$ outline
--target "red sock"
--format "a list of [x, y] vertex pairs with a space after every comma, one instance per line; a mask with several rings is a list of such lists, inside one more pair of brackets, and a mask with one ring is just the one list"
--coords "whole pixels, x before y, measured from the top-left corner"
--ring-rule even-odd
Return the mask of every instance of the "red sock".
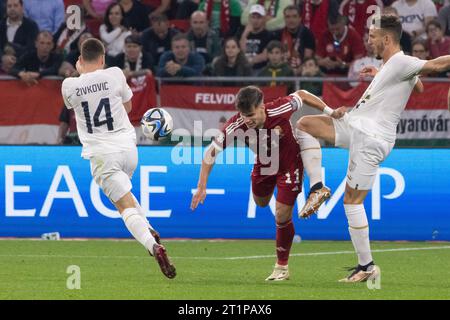
[[276, 225], [276, 241], [277, 263], [280, 265], [287, 265], [288, 263], [289, 255], [293, 240], [295, 233], [294, 226], [291, 219], [285, 223]]

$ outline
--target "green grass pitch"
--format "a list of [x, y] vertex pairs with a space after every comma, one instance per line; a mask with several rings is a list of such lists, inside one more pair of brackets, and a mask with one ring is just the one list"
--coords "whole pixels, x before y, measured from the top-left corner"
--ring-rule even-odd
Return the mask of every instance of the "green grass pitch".
[[[338, 283], [337, 280], [347, 275], [346, 266], [351, 267], [357, 263], [351, 242], [307, 241], [293, 244], [289, 266], [291, 277], [289, 281], [270, 283], [263, 281], [271, 273], [274, 262], [274, 241], [245, 240], [233, 241], [166, 241], [165, 245], [177, 268], [177, 277], [172, 280], [166, 279], [161, 273], [156, 263], [137, 242], [107, 240], [63, 241], [0, 240], [0, 299], [185, 299], [189, 300], [204, 299], [224, 299], [229, 300], [252, 299], [298, 300], [309, 299], [450, 299], [450, 243], [410, 242], [372, 242], [375, 261], [382, 269], [381, 288], [369, 290], [365, 283], [353, 284]], [[69, 290], [66, 285], [68, 277], [67, 268], [73, 264], [80, 268], [81, 289]]]

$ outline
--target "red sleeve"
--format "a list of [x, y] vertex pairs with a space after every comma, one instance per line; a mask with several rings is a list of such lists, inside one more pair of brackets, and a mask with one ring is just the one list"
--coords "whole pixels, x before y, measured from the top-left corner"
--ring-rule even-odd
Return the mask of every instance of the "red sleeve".
[[213, 138], [212, 144], [216, 149], [221, 151], [227, 147], [227, 145], [231, 143], [234, 139], [233, 137], [229, 137], [238, 129], [242, 129], [244, 130], [245, 126], [244, 121], [240, 114], [238, 112], [228, 120], [224, 125], [221, 130], [220, 134]]
[[271, 118], [276, 117], [281, 117], [285, 118], [289, 120], [291, 116], [295, 111], [299, 110], [302, 106], [302, 99], [295, 93], [278, 99], [266, 105], [267, 116]]

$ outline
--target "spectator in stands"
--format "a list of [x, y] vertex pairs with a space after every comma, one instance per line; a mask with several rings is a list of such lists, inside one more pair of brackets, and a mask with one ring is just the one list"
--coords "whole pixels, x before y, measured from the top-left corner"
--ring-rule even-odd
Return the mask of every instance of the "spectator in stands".
[[[215, 59], [212, 65], [212, 76], [233, 77], [244, 77], [251, 76], [253, 72], [251, 65], [248, 62], [242, 50], [240, 49], [239, 42], [235, 37], [229, 37], [224, 42], [224, 46], [222, 55]], [[242, 85], [239, 83], [235, 83], [227, 82], [222, 85]]]
[[136, 31], [136, 32], [140, 33], [149, 27], [149, 16], [148, 18], [149, 11], [148, 7], [144, 5], [140, 2], [135, 0], [119, 0], [118, 2], [124, 10], [124, 25], [131, 29]]
[[78, 38], [77, 42], [77, 46], [66, 55], [59, 69], [58, 74], [63, 77], [75, 77], [79, 75], [77, 70], [76, 69], [76, 63], [81, 53], [80, 51], [81, 49], [81, 43], [85, 40], [93, 37], [92, 33], [86, 32], [82, 34]]
[[[321, 71], [316, 59], [312, 57], [313, 58], [306, 58], [303, 63], [301, 70], [302, 70], [301, 77], [324, 77], [324, 75]], [[300, 81], [300, 88], [318, 96], [322, 96], [323, 82], [307, 81]]]
[[[5, 51], [5, 47], [11, 47], [13, 50], [13, 55], [17, 58], [21, 56], [26, 52], [34, 49], [34, 45], [36, 37], [39, 31], [37, 24], [31, 19], [24, 17], [24, 9], [22, 0], [7, 0], [7, 16], [0, 21], [0, 55]], [[7, 60], [12, 59], [12, 55], [8, 55]]]
[[267, 56], [266, 45], [272, 40], [273, 36], [265, 27], [265, 19], [266, 13], [264, 7], [258, 4], [252, 6], [249, 12], [250, 15], [249, 22], [240, 36], [240, 46], [243, 52], [245, 52], [247, 59], [252, 66], [252, 67], [256, 75], [266, 64]]
[[65, 145], [81, 145], [77, 132], [75, 114], [73, 109], [67, 109], [66, 106], [63, 106], [59, 117], [60, 125], [58, 130], [57, 141], [56, 143], [60, 145], [64, 144]]
[[176, 13], [176, 17], [174, 18], [181, 20], [185, 20], [190, 19], [190, 18], [192, 14], [193, 13], [199, 9], [199, 6], [200, 0], [184, 0], [179, 4]]
[[141, 2], [149, 7], [150, 14], [149, 16], [151, 17], [157, 15], [164, 14], [167, 16], [171, 15], [170, 14], [171, 4], [172, 0], [141, 0]]
[[448, 36], [450, 36], [450, 5], [446, 5], [440, 9], [438, 14], [438, 18], [440, 22], [445, 35]]
[[436, 7], [431, 0], [396, 0], [392, 5], [397, 11], [401, 19], [403, 31], [411, 35], [413, 40], [423, 35], [425, 38], [425, 27], [427, 23], [437, 17], [437, 12]]
[[103, 21], [107, 9], [111, 4], [116, 2], [116, 0], [83, 0], [83, 5], [85, 9], [89, 16], [100, 21]]
[[106, 54], [113, 57], [123, 52], [125, 42], [125, 38], [133, 33], [124, 25], [124, 12], [122, 6], [116, 3], [112, 3], [107, 9], [105, 14], [104, 23], [100, 27], [100, 38], [105, 44], [106, 50]]
[[[351, 63], [350, 68], [348, 72], [348, 77], [353, 79], [359, 78], [360, 73], [365, 67], [372, 66], [378, 69], [381, 67], [382, 61], [381, 59], [376, 59], [372, 47], [368, 43], [368, 32], [366, 32], [363, 39], [366, 51], [366, 56], [361, 58], [357, 59]], [[357, 86], [360, 83], [356, 82], [350, 82], [350, 85], [353, 87]]]
[[2, 56], [1, 55], [0, 75], [7, 75], [11, 72], [12, 68], [16, 62], [17, 60], [14, 54], [14, 50], [10, 47], [7, 47]]
[[65, 13], [65, 9], [63, 0], [24, 0], [23, 2], [24, 4], [25, 16], [35, 21], [38, 25], [40, 31], [48, 31], [54, 34], [58, 29], [64, 21]]
[[[259, 76], [264, 77], [272, 77], [273, 81], [270, 82], [269, 86], [275, 86], [285, 84], [277, 81], [276, 80], [277, 77], [294, 77], [294, 72], [292, 69], [284, 59], [285, 48], [281, 42], [277, 40], [271, 40], [267, 46], [268, 65], [259, 72]], [[294, 92], [295, 86], [293, 82], [288, 82], [287, 84], [288, 92]]]
[[189, 41], [185, 34], [178, 34], [173, 37], [171, 44], [172, 50], [163, 54], [160, 59], [158, 67], [157, 76], [164, 77], [185, 77], [200, 76], [205, 66], [204, 58], [199, 54], [195, 52], [190, 52]]
[[327, 21], [330, 19], [335, 19], [338, 14], [339, 4], [337, 0], [304, 0], [302, 10], [302, 20], [305, 26], [309, 28], [312, 32], [316, 40], [320, 38], [327, 30]]
[[423, 60], [428, 60], [429, 58], [429, 52], [426, 41], [421, 39], [417, 39], [413, 41], [412, 48], [412, 56], [416, 57]]
[[[410, 55], [412, 51], [412, 40], [411, 35], [410, 35], [406, 32], [402, 32], [401, 38], [400, 41], [400, 45], [402, 50], [405, 54]], [[382, 11], [383, 14], [387, 14], [394, 15], [398, 17], [398, 13], [396, 9], [394, 7], [390, 6], [387, 7], [385, 6]]]
[[361, 58], [365, 55], [365, 50], [362, 38], [358, 34], [353, 27], [346, 25], [346, 17], [340, 15], [335, 18], [328, 21], [328, 30], [318, 39], [317, 54], [318, 63], [327, 75], [347, 75], [350, 63], [355, 60]]
[[297, 76], [301, 71], [301, 67], [302, 61], [306, 58], [314, 56], [315, 46], [315, 41], [314, 36], [310, 30], [302, 24], [300, 7], [297, 7], [293, 5], [289, 5], [284, 10], [284, 14], [285, 28], [275, 33], [274, 37], [282, 42], [287, 47], [287, 58], [290, 66], [294, 71]]
[[138, 35], [129, 35], [125, 40], [125, 51], [114, 58], [109, 66], [114, 66], [118, 67], [123, 70], [124, 74], [127, 79], [144, 75], [151, 75], [154, 64], [151, 55], [142, 51], [142, 46], [140, 38]]
[[218, 35], [214, 30], [209, 28], [207, 17], [205, 12], [201, 11], [195, 11], [192, 15], [190, 21], [191, 28], [187, 35], [190, 42], [191, 51], [196, 52], [202, 55], [204, 59], [207, 64], [212, 62], [212, 59], [220, 54], [221, 46], [220, 39]]
[[57, 75], [63, 59], [62, 55], [53, 52], [54, 45], [53, 40], [53, 35], [48, 31], [41, 31], [38, 35], [35, 44], [36, 50], [26, 53], [20, 58], [18, 60], [11, 71], [11, 75], [17, 76], [28, 85], [33, 85], [38, 83], [38, 79], [45, 76]]
[[266, 14], [265, 18], [266, 22], [266, 29], [269, 31], [275, 31], [281, 29], [285, 27], [285, 22], [283, 18], [283, 11], [287, 6], [292, 4], [292, 0], [250, 0], [247, 5], [241, 17], [241, 25], [247, 25], [248, 23], [250, 10], [253, 5], [257, 4], [261, 5], [265, 8]]
[[428, 45], [430, 56], [433, 59], [441, 56], [450, 54], [450, 38], [444, 35], [440, 22], [437, 20], [431, 20], [426, 26], [426, 31], [428, 38]]
[[65, 18], [65, 22], [62, 24], [54, 35], [55, 49], [56, 52], [61, 53], [65, 56], [71, 51], [77, 49], [78, 40], [81, 35], [87, 31], [87, 27], [84, 21], [84, 12], [85, 11], [81, 10], [82, 13], [81, 18], [81, 23], [80, 28], [71, 28], [67, 26], [67, 20], [71, 16], [66, 14]]
[[368, 18], [376, 12], [370, 9], [371, 6], [377, 6], [380, 10], [384, 6], [382, 0], [343, 0], [340, 4], [339, 10], [339, 14], [347, 17], [349, 21], [349, 25], [353, 27], [357, 31], [361, 37], [363, 37], [367, 28], [368, 28], [367, 24]]
[[169, 22], [167, 16], [163, 15], [158, 15], [151, 18], [151, 27], [145, 30], [142, 34], [141, 42], [143, 46], [143, 51], [151, 55], [155, 64], [158, 65], [161, 55], [165, 52], [171, 50], [171, 43], [172, 39], [178, 32], [176, 29], [169, 27]]
[[242, 12], [241, 6], [238, 0], [201, 0], [199, 6], [199, 10], [206, 12], [208, 21], [210, 21], [210, 27], [216, 31], [221, 37], [226, 38], [224, 37], [235, 35], [241, 25], [240, 21]]

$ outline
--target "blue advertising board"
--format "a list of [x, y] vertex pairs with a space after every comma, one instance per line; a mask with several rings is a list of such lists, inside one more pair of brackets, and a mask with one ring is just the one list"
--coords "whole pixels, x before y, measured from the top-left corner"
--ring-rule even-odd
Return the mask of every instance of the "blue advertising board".
[[[245, 148], [227, 149], [223, 162], [228, 164], [217, 164], [211, 173], [206, 201], [195, 211], [190, 211], [190, 201], [197, 184], [202, 152], [202, 148], [139, 147], [139, 163], [133, 178], [133, 192], [140, 201], [152, 224], [166, 238], [237, 238], [270, 239], [275, 237], [274, 201], [266, 208], [256, 207], [251, 196], [250, 174], [252, 165], [248, 160], [245, 164], [229, 164], [227, 158], [239, 158], [239, 151], [243, 152], [247, 160], [252, 158], [251, 152]], [[91, 178], [89, 162], [80, 157], [81, 147], [35, 146], [0, 146], [0, 237], [38, 237], [45, 232], [59, 232], [62, 237], [103, 237], [126, 238], [130, 236], [118, 214]], [[366, 199], [365, 206], [369, 221], [371, 239], [379, 240], [450, 240], [450, 149], [395, 149], [381, 167], [373, 189]], [[333, 191], [332, 197], [310, 220], [300, 220], [295, 212], [304, 204], [305, 193], [299, 195], [294, 214], [296, 232], [304, 239], [343, 240], [349, 239], [347, 223], [342, 203], [348, 152], [340, 149], [323, 149], [324, 176], [326, 183]], [[304, 185], [309, 186], [306, 179]]]

